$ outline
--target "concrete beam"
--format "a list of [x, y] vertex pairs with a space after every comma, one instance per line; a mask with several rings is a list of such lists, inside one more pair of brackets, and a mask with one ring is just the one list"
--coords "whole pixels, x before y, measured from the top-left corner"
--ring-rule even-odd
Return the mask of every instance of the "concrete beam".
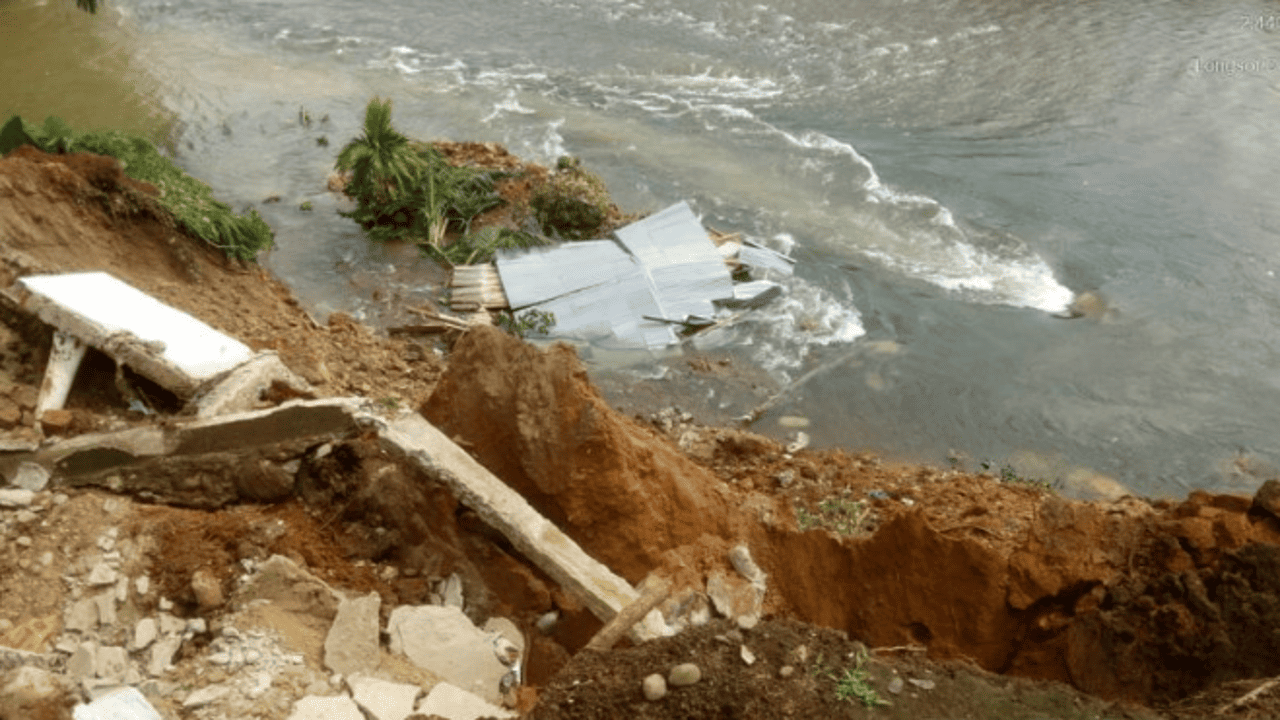
[[[400, 455], [449, 487], [459, 501], [471, 508], [488, 524], [500, 532], [523, 554], [564, 588], [580, 598], [597, 617], [606, 623], [640, 596], [625, 580], [585, 553], [575, 542], [539, 513], [523, 498], [417, 413], [406, 413], [389, 420], [367, 413], [360, 413], [356, 421], [376, 425], [381, 439], [389, 452]], [[639, 641], [672, 634], [656, 609], [634, 626], [632, 633]]]

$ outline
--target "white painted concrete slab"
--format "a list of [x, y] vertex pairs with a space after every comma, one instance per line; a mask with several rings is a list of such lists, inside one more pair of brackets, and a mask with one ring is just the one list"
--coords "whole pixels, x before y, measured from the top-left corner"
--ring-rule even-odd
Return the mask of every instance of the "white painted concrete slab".
[[[26, 303], [42, 320], [115, 357], [122, 348], [129, 357], [118, 357], [136, 370], [181, 395], [187, 395], [202, 382], [239, 365], [252, 357], [253, 351], [241, 342], [218, 331], [196, 318], [169, 306], [103, 271], [67, 274], [27, 276], [19, 281], [31, 294]], [[152, 357], [159, 369], [149, 367], [139, 357]]]

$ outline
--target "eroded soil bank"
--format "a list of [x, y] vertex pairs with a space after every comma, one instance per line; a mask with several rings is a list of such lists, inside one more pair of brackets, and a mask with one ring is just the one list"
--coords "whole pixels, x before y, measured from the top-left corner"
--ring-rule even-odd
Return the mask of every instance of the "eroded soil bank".
[[[151, 188], [132, 185], [108, 159], [18, 151], [0, 162], [0, 285], [26, 273], [103, 269], [257, 348], [272, 348], [322, 395], [360, 394], [421, 412], [597, 558], [635, 584], [653, 572], [672, 578], [676, 591], [663, 609], [673, 615], [706, 591], [709, 578], [735, 578], [727, 555], [744, 544], [768, 576], [763, 621], [745, 630], [718, 620], [670, 639], [604, 653], [578, 652], [601, 624], [428, 476], [405, 471], [358, 436], [320, 447], [275, 447], [227, 458], [205, 457], [149, 466], [148, 505], [99, 489], [62, 488], [64, 500], [38, 500], [39, 512], [3, 517], [0, 612], [8, 642], [51, 643], [69, 595], [62, 581], [109, 524], [140, 548], [136, 559], [182, 614], [219, 621], [242, 607], [202, 607], [191, 591], [196, 570], [210, 572], [232, 597], [242, 562], [281, 553], [343, 590], [380, 593], [385, 604], [426, 602], [442, 577], [459, 574], [474, 612], [512, 617], [530, 639], [528, 685], [519, 702], [531, 717], [880, 717], [885, 718], [1206, 717], [1280, 670], [1280, 520], [1248, 498], [1196, 493], [1183, 502], [1076, 503], [1035, 488], [956, 471], [886, 465], [870, 454], [787, 449], [767, 438], [733, 428], [705, 427], [679, 412], [627, 418], [603, 401], [570, 348], [538, 350], [492, 328], [471, 329], [448, 348], [447, 367], [426, 344], [382, 337], [340, 316], [317, 326], [282, 285], [255, 266], [235, 264], [180, 234], [146, 200]], [[88, 362], [61, 424], [34, 422], [33, 397], [48, 351], [48, 330], [9, 307], [4, 314], [0, 431], [54, 436], [172, 421], [177, 407], [149, 417], [128, 410], [106, 358]], [[302, 653], [314, 652], [328, 610], [312, 608], [261, 622]], [[689, 659], [703, 665], [706, 680], [650, 703], [640, 693], [642, 678]], [[194, 467], [228, 492], [217, 501], [171, 493]], [[307, 674], [283, 684], [257, 717], [287, 717], [288, 697], [320, 682]], [[1257, 701], [1228, 710], [1226, 717], [1280, 717], [1280, 700], [1265, 692]], [[869, 707], [841, 690], [854, 668], [888, 706]], [[198, 682], [199, 641], [174, 671], [182, 682]], [[537, 628], [538, 619], [553, 610], [562, 620], [549, 634]], [[174, 717], [196, 717], [175, 701], [163, 706]], [[249, 476], [279, 483], [266, 494]]]

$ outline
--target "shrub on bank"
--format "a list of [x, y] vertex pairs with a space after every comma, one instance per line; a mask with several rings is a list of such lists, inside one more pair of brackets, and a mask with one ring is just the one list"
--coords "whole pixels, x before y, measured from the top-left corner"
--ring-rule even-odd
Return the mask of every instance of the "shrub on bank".
[[352, 173], [344, 191], [357, 202], [356, 210], [339, 213], [356, 221], [376, 241], [403, 240], [439, 249], [444, 245], [445, 233], [452, 231], [465, 234], [476, 216], [501, 204], [501, 199], [495, 189], [495, 179], [501, 173], [453, 166], [431, 145], [411, 140], [390, 125], [391, 101], [374, 98], [366, 108], [363, 135], [349, 142], [338, 155], [335, 166], [338, 171]]
[[273, 242], [272, 230], [254, 209], [243, 215], [236, 214], [230, 206], [215, 199], [209, 186], [187, 174], [162, 155], [149, 140], [116, 131], [99, 131], [76, 133], [61, 119], [51, 116], [39, 127], [13, 115], [0, 130], [0, 157], [23, 144], [30, 144], [47, 153], [83, 152], [109, 156], [119, 160], [125, 173], [131, 178], [154, 185], [161, 192], [158, 201], [187, 232], [220, 249], [230, 257], [252, 261], [260, 251], [269, 248]]

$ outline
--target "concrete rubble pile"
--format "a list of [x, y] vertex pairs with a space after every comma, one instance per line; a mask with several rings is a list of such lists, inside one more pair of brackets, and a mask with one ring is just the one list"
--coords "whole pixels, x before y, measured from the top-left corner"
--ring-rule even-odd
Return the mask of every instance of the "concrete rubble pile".
[[[517, 691], [527, 675], [527, 637], [516, 623], [499, 615], [480, 619], [468, 605], [457, 573], [437, 582], [428, 604], [398, 606], [384, 614], [378, 593], [351, 593], [332, 587], [286, 556], [274, 555], [263, 561], [242, 560], [233, 592], [224, 595], [223, 586], [204, 569], [191, 574], [193, 605], [178, 606], [145, 571], [148, 548], [125, 536], [120, 525], [108, 525], [89, 551], [67, 562], [61, 573], [67, 600], [61, 614], [19, 627], [0, 627], [0, 683], [8, 683], [0, 696], [34, 718], [39, 708], [74, 702], [76, 720], [167, 718], [157, 708], [177, 709], [186, 717], [214, 719], [248, 717], [402, 720], [414, 714], [448, 718], [515, 717]], [[248, 359], [249, 373], [221, 367], [214, 382], [189, 384], [187, 396], [235, 398], [201, 405], [190, 419], [44, 442], [23, 456], [0, 491], [0, 539], [35, 525], [79, 487], [96, 487], [155, 502], [212, 510], [242, 502], [277, 502], [302, 492], [299, 470], [350, 438], [375, 436], [382, 453], [400, 467], [434, 481], [498, 532], [530, 562], [606, 624], [641, 598], [636, 589], [591, 557], [547, 519], [414, 411], [394, 412], [362, 398], [293, 400], [276, 407], [229, 412], [262, 406], [261, 391], [273, 381], [304, 387], [276, 361], [264, 363]], [[638, 642], [709, 621], [711, 608], [749, 628], [760, 619], [766, 579], [742, 545], [727, 558], [737, 572], [715, 572], [707, 579], [706, 593], [686, 591], [667, 611], [649, 610], [623, 627]], [[77, 312], [45, 294], [39, 306], [78, 342], [137, 349], [137, 343], [87, 328]], [[278, 633], [258, 629], [254, 617], [281, 612], [289, 623], [326, 627], [323, 646], [302, 653]], [[101, 505], [102, 517], [115, 518], [129, 499], [109, 496]], [[245, 465], [230, 474], [200, 472], [210, 462]], [[153, 355], [178, 349], [162, 340], [143, 347]], [[50, 568], [55, 554], [48, 552], [34, 562]], [[33, 543], [25, 533], [12, 541], [19, 547]], [[402, 497], [384, 502], [413, 504]], [[41, 406], [56, 409], [57, 398]]]

